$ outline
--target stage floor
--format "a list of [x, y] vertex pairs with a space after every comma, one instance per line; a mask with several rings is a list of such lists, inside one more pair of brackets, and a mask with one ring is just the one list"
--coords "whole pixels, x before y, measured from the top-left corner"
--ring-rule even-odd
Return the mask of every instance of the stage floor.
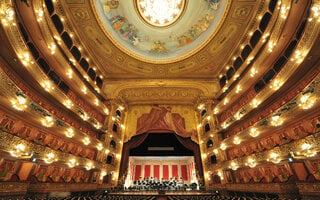
[[212, 193], [196, 191], [165, 191], [165, 194], [159, 194], [159, 191], [124, 191], [122, 192], [113, 192], [108, 194], [112, 194], [127, 195], [162, 195], [160, 196], [167, 195], [212, 195]]

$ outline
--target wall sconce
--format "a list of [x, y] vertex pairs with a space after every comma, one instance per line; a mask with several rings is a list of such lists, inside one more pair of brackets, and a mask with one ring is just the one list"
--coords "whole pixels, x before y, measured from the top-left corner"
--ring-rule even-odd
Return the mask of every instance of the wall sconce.
[[25, 151], [25, 145], [21, 143], [17, 145], [13, 148], [15, 149], [8, 152], [12, 155], [11, 156], [19, 158], [29, 158], [31, 157], [30, 154]]
[[96, 147], [100, 152], [103, 148], [103, 145], [100, 143], [98, 143]]
[[256, 137], [260, 134], [258, 130], [257, 132], [257, 129], [253, 127], [253, 128], [250, 129], [250, 134], [249, 132], [250, 136], [255, 137]]
[[90, 170], [94, 168], [95, 168], [95, 167], [92, 162], [87, 162], [85, 166], [86, 170]]
[[202, 125], [203, 124], [198, 124], [197, 128], [200, 129]]
[[236, 120], [240, 120], [243, 116], [244, 115], [240, 112], [237, 112], [234, 116], [234, 117]]
[[23, 111], [26, 107], [27, 109], [27, 103], [26, 98], [21, 95], [20, 95], [15, 98], [17, 99], [13, 99], [11, 100], [12, 106], [13, 108], [19, 111]]
[[239, 84], [236, 88], [235, 94], [236, 92], [238, 94], [242, 89], [240, 85]]
[[278, 126], [282, 125], [284, 121], [281, 119], [279, 114], [277, 115], [272, 116], [271, 121], [271, 125], [274, 126]]
[[105, 170], [102, 170], [100, 174], [100, 180], [103, 180], [103, 177], [107, 175], [105, 174], [107, 174]]
[[312, 157], [316, 156], [317, 152], [316, 150], [312, 149], [312, 145], [308, 143], [306, 143], [306, 142], [302, 144], [300, 148], [301, 148], [301, 152], [297, 152], [298, 155], [302, 155], [306, 157]]
[[73, 72], [72, 69], [69, 69], [66, 74], [70, 80], [73, 76]]
[[13, 26], [17, 25], [16, 24], [14, 21], [15, 12], [13, 8], [11, 7], [4, 10], [1, 10], [1, 21], [4, 26], [8, 26], [11, 21]]
[[229, 102], [228, 98], [225, 98], [224, 103], [223, 101], [223, 105], [227, 105]]
[[65, 101], [64, 104], [68, 109], [71, 109], [73, 106], [74, 105], [71, 100], [69, 100], [69, 99]]
[[75, 158], [72, 158], [72, 160], [71, 158], [67, 164], [70, 168], [72, 168], [79, 165]]
[[252, 68], [251, 71], [250, 76], [253, 77], [255, 76], [256, 73], [257, 75], [258, 71], [254, 68]]
[[24, 66], [28, 66], [29, 64], [33, 64], [35, 63], [31, 60], [29, 52], [26, 52], [18, 56], [19, 57], [21, 61]]
[[99, 101], [96, 97], [94, 104], [97, 106], [99, 106]]
[[241, 141], [239, 137], [237, 136], [235, 136], [233, 140], [233, 143], [237, 145], [241, 143]]
[[217, 107], [216, 109], [215, 107], [214, 112], [215, 115], [219, 113], [219, 109]]
[[109, 109], [107, 108], [105, 108], [104, 111], [106, 115], [107, 115], [111, 114], [109, 113]]
[[248, 158], [247, 162], [245, 164], [251, 168], [254, 168], [257, 164], [255, 160], [256, 159], [250, 158]]
[[65, 133], [66, 137], [71, 138], [74, 136], [74, 130], [72, 128], [68, 128]]
[[90, 140], [88, 137], [86, 137], [82, 140], [84, 144], [85, 145], [89, 145], [91, 141]]
[[224, 180], [223, 174], [221, 170], [219, 170], [217, 174], [220, 178], [222, 180]]
[[52, 44], [48, 46], [49, 50], [50, 50], [52, 55], [54, 54], [56, 49], [56, 46], [53, 42]]
[[94, 127], [97, 129], [100, 129], [101, 127], [101, 125], [98, 121], [95, 125], [94, 123]]
[[112, 180], [116, 180], [117, 176], [118, 178], [118, 173], [114, 172], [112, 176]]
[[227, 146], [223, 143], [221, 143], [220, 147], [222, 150], [226, 150]]
[[213, 151], [216, 155], [217, 154], [219, 153], [218, 149], [214, 149]]
[[46, 154], [46, 155], [43, 160], [44, 160], [45, 163], [50, 164], [59, 160], [56, 158], [54, 157], [56, 157], [54, 153], [51, 152], [51, 153]]
[[125, 110], [124, 109], [124, 107], [120, 105], [119, 105], [118, 109], [121, 111]]
[[54, 88], [49, 80], [45, 81], [40, 85], [46, 90], [44, 91], [51, 92], [49, 91], [54, 90]]
[[253, 99], [251, 103], [250, 104], [253, 108], [257, 108], [261, 102], [256, 99]]
[[225, 129], [230, 125], [226, 122], [225, 121], [222, 125], [222, 128]]
[[198, 110], [202, 110], [204, 108], [204, 104], [200, 104], [197, 108]]
[[206, 175], [206, 179], [208, 180], [212, 180], [210, 179], [211, 171], [209, 171], [204, 175]]
[[54, 123], [53, 117], [49, 116], [45, 116], [42, 120], [41, 118], [41, 122], [43, 126], [48, 127], [52, 127]]
[[80, 90], [85, 94], [87, 94], [87, 89], [84, 85], [83, 88]]
[[89, 119], [88, 115], [84, 112], [81, 114], [81, 118], [85, 121], [87, 121]]
[[300, 99], [300, 103], [298, 104], [299, 106], [300, 107], [305, 110], [306, 110], [312, 107], [314, 104], [316, 100], [316, 98], [311, 96], [311, 94], [309, 93], [307, 94], [302, 95]]
[[111, 151], [108, 149], [107, 149], [105, 150], [105, 154], [107, 154]]
[[230, 168], [235, 171], [236, 170], [239, 168], [239, 165], [233, 161], [230, 163], [229, 169]]
[[271, 154], [270, 152], [269, 159], [268, 157], [267, 161], [270, 161], [276, 164], [277, 164], [281, 161], [280, 157], [278, 153], [272, 152]]
[[283, 85], [283, 82], [276, 79], [275, 79], [270, 86], [270, 88], [276, 91], [277, 90]]

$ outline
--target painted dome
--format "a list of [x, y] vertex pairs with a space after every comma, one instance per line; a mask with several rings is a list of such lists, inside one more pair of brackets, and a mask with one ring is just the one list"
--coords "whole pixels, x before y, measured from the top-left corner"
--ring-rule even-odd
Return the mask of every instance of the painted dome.
[[166, 27], [172, 24], [178, 20], [185, 9], [185, 0], [135, 0], [137, 9], [140, 15], [146, 23], [159, 28], [162, 27]]
[[219, 26], [227, 9], [227, 0], [138, 0], [94, 0], [97, 13], [106, 33], [112, 42], [125, 52], [130, 55], [140, 60], [155, 63], [165, 63], [179, 61], [199, 51], [214, 35]]

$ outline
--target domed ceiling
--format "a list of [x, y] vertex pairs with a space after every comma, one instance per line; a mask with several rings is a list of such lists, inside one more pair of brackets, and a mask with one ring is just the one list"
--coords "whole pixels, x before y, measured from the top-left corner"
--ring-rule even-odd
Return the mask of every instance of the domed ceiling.
[[212, 96], [219, 88], [218, 78], [220, 73], [225, 73], [226, 69], [234, 62], [233, 58], [241, 52], [240, 46], [250, 38], [249, 32], [255, 30], [259, 22], [258, 17], [267, 9], [268, 1], [260, 0], [66, 0], [56, 2], [60, 15], [66, 18], [65, 22], [68, 29], [73, 33], [78, 45], [82, 48], [82, 54], [90, 60], [90, 65], [95, 67], [98, 73], [102, 74], [104, 83], [102, 90], [111, 98], [121, 95], [129, 101], [133, 99], [142, 101], [163, 99], [167, 101], [176, 98], [177, 102], [198, 98], [200, 96]]
[[130, 55], [148, 62], [161, 63], [166, 63], [180, 60], [189, 56], [196, 52], [208, 42], [213, 36], [220, 22], [227, 7], [227, 0], [198, 0], [200, 1], [189, 0], [94, 0], [96, 10], [106, 32], [110, 39], [122, 50]]

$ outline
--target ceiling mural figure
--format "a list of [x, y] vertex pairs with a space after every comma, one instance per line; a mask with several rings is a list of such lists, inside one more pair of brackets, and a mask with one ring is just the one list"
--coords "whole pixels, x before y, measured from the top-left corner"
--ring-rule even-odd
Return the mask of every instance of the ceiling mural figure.
[[109, 38], [116, 44], [123, 47], [123, 50], [128, 53], [148, 60], [168, 61], [195, 52], [211, 39], [222, 18], [227, 6], [227, 0], [203, 0], [199, 1], [179, 0], [135, 0], [131, 1], [111, 0], [94, 0], [97, 13]]

